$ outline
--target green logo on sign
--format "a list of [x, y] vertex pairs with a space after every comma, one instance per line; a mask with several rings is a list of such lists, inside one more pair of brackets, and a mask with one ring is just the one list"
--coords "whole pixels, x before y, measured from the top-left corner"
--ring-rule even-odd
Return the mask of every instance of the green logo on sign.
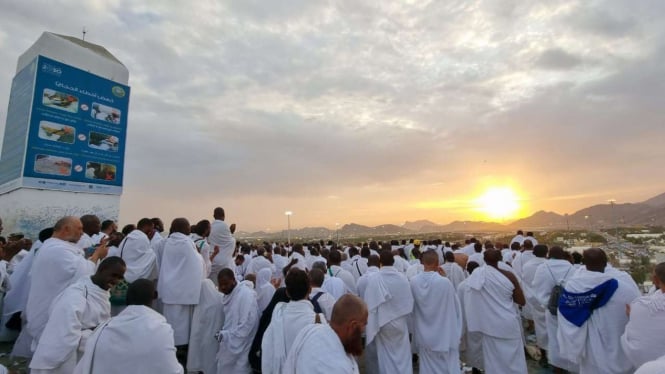
[[117, 97], [121, 98], [125, 96], [125, 89], [120, 86], [114, 86], [112, 89], [112, 93]]

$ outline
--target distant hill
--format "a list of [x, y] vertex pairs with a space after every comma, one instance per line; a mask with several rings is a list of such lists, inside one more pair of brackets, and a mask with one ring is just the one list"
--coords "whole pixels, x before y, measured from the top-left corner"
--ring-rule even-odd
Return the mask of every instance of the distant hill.
[[645, 204], [655, 208], [665, 208], [665, 193], [664, 193], [644, 201], [642, 204]]
[[412, 222], [408, 221], [403, 224], [402, 227], [409, 230], [420, 232], [428, 231], [434, 228], [435, 229], [442, 226], [431, 221], [427, 220], [418, 220]]
[[555, 227], [561, 227], [566, 225], [566, 218], [563, 216], [553, 212], [547, 212], [541, 210], [526, 218], [521, 219], [514, 222], [509, 225], [510, 227], [519, 229], [520, 228], [531, 228], [538, 227], [536, 228]]
[[[405, 222], [403, 225], [385, 224], [372, 227], [355, 223], [345, 224], [337, 231], [322, 227], [309, 227], [291, 230], [291, 238], [316, 239], [328, 240], [337, 238], [382, 236], [389, 235], [415, 235], [424, 233], [447, 232], [493, 232], [512, 231], [516, 229], [549, 229], [582, 228], [606, 228], [618, 226], [639, 226], [654, 225], [665, 226], [665, 192], [642, 202], [618, 204], [600, 204], [584, 208], [570, 215], [563, 215], [553, 212], [539, 211], [528, 217], [520, 219], [506, 225], [494, 222], [472, 221], [455, 221], [445, 225], [438, 224], [425, 219]], [[286, 238], [287, 234], [286, 229], [278, 232], [270, 233], [261, 231], [252, 233], [240, 232], [236, 236], [240, 238], [262, 239], [266, 240]]]
[[600, 204], [585, 208], [567, 216], [551, 212], [539, 211], [529, 217], [513, 222], [510, 226], [514, 228], [536, 228], [540, 229], [551, 228], [587, 228], [594, 227], [598, 228], [620, 226], [665, 225], [665, 193], [659, 195], [639, 203], [609, 204]]

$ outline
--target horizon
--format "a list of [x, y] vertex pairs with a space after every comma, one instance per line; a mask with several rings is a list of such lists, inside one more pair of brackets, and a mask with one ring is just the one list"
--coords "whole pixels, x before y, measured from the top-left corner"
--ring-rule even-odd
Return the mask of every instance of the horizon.
[[335, 223], [352, 222], [369, 226], [426, 219], [439, 224], [460, 221], [513, 222], [542, 210], [564, 215], [614, 199], [617, 205], [644, 201], [663, 192], [665, 176], [658, 172], [665, 157], [663, 116], [665, 37], [665, 3], [634, 4], [628, 3], [594, 4], [582, 1], [539, 3], [423, 3], [310, 2], [295, 0], [266, 4], [259, 2], [195, 2], [184, 8], [170, 3], [77, 2], [57, 0], [46, 9], [30, 1], [3, 4], [0, 14], [0, 61], [10, 68], [0, 72], [0, 123], [3, 127], [17, 58], [45, 31], [79, 37], [85, 25], [86, 41], [103, 46], [129, 68], [131, 93], [123, 188], [118, 223], [134, 223], [144, 216], [161, 217], [167, 227], [174, 216], [211, 220], [213, 207], [222, 206], [241, 232], [287, 229], [286, 211], [292, 211], [291, 227], [335, 227]]

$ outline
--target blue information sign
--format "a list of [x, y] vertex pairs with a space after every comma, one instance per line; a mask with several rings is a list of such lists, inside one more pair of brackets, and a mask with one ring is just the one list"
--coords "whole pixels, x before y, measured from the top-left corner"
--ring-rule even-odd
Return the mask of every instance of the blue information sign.
[[118, 194], [122, 192], [124, 157], [127, 133], [127, 122], [130, 88], [126, 86], [39, 55], [36, 67], [36, 77], [23, 175], [23, 183], [25, 187], [96, 193]]

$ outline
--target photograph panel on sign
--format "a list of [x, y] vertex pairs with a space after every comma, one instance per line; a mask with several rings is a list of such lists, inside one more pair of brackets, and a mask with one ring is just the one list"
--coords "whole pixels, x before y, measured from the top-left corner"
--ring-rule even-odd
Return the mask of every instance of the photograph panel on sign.
[[79, 101], [77, 97], [72, 95], [56, 91], [55, 90], [46, 88], [43, 92], [42, 103], [45, 107], [53, 108], [65, 111], [72, 113], [78, 113]]
[[56, 123], [47, 121], [40, 121], [38, 136], [41, 139], [69, 144], [73, 144], [75, 140], [76, 132], [74, 127]]
[[35, 159], [34, 170], [37, 173], [54, 175], [61, 176], [70, 176], [72, 169], [72, 159], [70, 158], [44, 154], [38, 154]]
[[88, 144], [90, 148], [106, 151], [117, 152], [119, 145], [119, 139], [117, 136], [96, 132], [91, 131], [89, 134], [89, 140]]
[[105, 105], [93, 101], [91, 113], [91, 117], [96, 119], [115, 124], [120, 124], [121, 116], [122, 112], [118, 109]]
[[86, 165], [85, 177], [89, 179], [101, 180], [110, 181], [114, 181], [116, 177], [116, 166], [112, 164], [88, 161]]

